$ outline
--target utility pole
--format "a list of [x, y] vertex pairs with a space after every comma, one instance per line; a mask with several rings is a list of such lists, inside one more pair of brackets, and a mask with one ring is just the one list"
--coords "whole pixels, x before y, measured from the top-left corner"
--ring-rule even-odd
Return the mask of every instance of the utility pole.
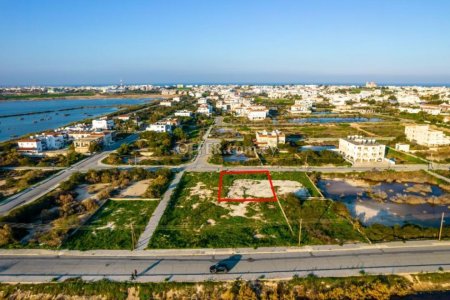
[[444, 212], [442, 212], [441, 219], [440, 227], [439, 236], [439, 241], [441, 240], [443, 227], [444, 219]]
[[302, 230], [302, 219], [300, 219], [299, 226], [299, 233], [298, 242], [298, 246], [302, 245], [301, 244]]
[[134, 250], [135, 246], [135, 237], [133, 223], [130, 224], [131, 230], [131, 235], [132, 245], [132, 249], [130, 250]]

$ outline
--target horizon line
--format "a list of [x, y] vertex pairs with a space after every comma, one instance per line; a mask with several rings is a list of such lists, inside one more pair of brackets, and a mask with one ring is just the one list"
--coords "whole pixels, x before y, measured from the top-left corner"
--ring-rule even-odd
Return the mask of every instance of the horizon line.
[[[385, 86], [413, 86], [436, 87], [450, 87], [450, 82], [444, 83], [432, 83], [416, 82], [412, 83], [398, 82], [381, 82], [379, 83], [375, 81], [357, 82], [282, 82], [284, 81], [278, 82], [275, 81], [271, 82], [235, 82], [231, 81], [227, 82], [181, 82], [174, 82], [167, 82], [153, 83], [145, 82], [122, 83], [123, 87], [124, 86], [143, 85], [163, 86], [190, 85], [236, 85], [240, 86], [247, 85], [261, 86], [266, 85], [278, 86], [289, 85], [313, 85], [336, 86], [363, 86], [369, 82], [374, 82], [378, 87]], [[120, 81], [119, 83], [95, 83], [97, 84], [88, 83], [55, 84], [14, 84], [0, 85], [0, 88], [17, 87], [74, 87], [89, 86], [96, 87], [121, 85]]]

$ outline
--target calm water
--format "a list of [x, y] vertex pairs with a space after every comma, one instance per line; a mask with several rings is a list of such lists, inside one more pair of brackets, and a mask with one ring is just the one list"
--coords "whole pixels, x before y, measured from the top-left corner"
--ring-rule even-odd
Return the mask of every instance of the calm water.
[[232, 150], [230, 155], [224, 155], [223, 158], [224, 162], [241, 162], [249, 160], [249, 158], [243, 153], [237, 153], [236, 150]]
[[420, 292], [416, 294], [404, 296], [400, 297], [401, 296], [396, 296], [389, 298], [392, 300], [446, 300], [450, 299], [450, 291], [437, 291], [433, 292]]
[[315, 118], [297, 118], [289, 120], [290, 123], [297, 123], [301, 124], [308, 123], [350, 123], [375, 122], [379, 122], [382, 120], [379, 118], [374, 118], [354, 117], [319, 117]]
[[[29, 101], [25, 100], [17, 101], [4, 101], [0, 102], [0, 115], [10, 117], [0, 117], [0, 141], [4, 141], [10, 139], [14, 136], [21, 136], [26, 134], [60, 127], [69, 123], [84, 119], [111, 113], [118, 110], [118, 106], [125, 105], [134, 105], [143, 104], [152, 100], [150, 99], [102, 99], [80, 100], [47, 100]], [[34, 113], [39, 112], [38, 114], [15, 116], [10, 116], [21, 114]]]
[[[388, 200], [386, 202], [382, 201], [373, 200], [367, 192], [368, 187], [359, 186], [342, 180], [319, 180], [318, 185], [325, 197], [342, 202], [346, 205], [353, 217], [357, 217], [363, 224], [368, 225], [376, 223], [382, 224], [390, 226], [397, 224], [413, 223], [419, 225], [425, 226], [438, 227], [440, 223], [441, 213], [444, 212], [446, 216], [446, 222], [450, 222], [450, 210], [448, 206], [444, 205], [418, 204], [418, 205], [395, 203]], [[391, 183], [384, 182], [370, 187], [373, 193], [377, 193], [381, 192], [386, 193], [388, 199], [397, 195], [401, 194], [421, 196], [426, 198], [430, 197], [443, 195], [444, 191], [436, 186], [430, 184], [431, 192], [422, 194], [408, 191], [407, 188], [413, 186], [415, 183]]]
[[336, 149], [336, 146], [332, 145], [306, 145], [308, 146], [303, 146], [299, 147], [299, 151], [314, 151], [319, 152], [325, 150], [331, 150]]

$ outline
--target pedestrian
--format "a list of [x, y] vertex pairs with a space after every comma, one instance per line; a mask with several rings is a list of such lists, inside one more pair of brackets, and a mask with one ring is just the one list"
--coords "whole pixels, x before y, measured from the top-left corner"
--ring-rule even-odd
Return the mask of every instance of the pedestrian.
[[138, 274], [136, 269], [135, 268], [134, 273], [135, 278], [137, 278]]

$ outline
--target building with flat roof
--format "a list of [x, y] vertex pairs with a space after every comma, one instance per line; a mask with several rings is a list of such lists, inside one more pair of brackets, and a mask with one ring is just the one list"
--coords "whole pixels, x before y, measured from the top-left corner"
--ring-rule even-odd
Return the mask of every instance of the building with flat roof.
[[172, 125], [166, 122], [157, 122], [152, 124], [151, 124], [144, 130], [149, 131], [151, 131], [165, 133], [163, 132], [171, 133], [172, 131]]
[[383, 162], [385, 157], [385, 145], [379, 143], [372, 139], [365, 138], [361, 136], [348, 136], [347, 138], [343, 138], [339, 139], [339, 151], [343, 156], [344, 158], [353, 163], [370, 163]]
[[43, 146], [41, 140], [32, 138], [28, 138], [30, 139], [22, 139], [18, 141], [18, 151], [22, 153], [37, 154], [42, 152], [43, 150]]
[[175, 112], [175, 116], [186, 117], [191, 117], [193, 116], [193, 112], [192, 112], [188, 110], [179, 110]]
[[114, 121], [110, 119], [103, 118], [101, 119], [96, 119], [92, 120], [92, 129], [97, 130], [97, 129], [102, 130], [108, 130], [113, 128], [114, 126]]
[[443, 131], [435, 130], [431, 129], [429, 125], [405, 125], [405, 134], [408, 140], [412, 141], [420, 145], [427, 146], [442, 146], [450, 144], [450, 138], [446, 136]]
[[87, 137], [76, 140], [73, 142], [75, 151], [84, 154], [91, 153], [92, 146], [95, 145], [99, 144], [99, 145], [103, 144], [103, 137], [101, 136], [91, 136]]
[[286, 138], [285, 134], [277, 130], [274, 130], [270, 132], [269, 132], [265, 130], [260, 132], [256, 132], [256, 143], [258, 147], [265, 148], [269, 147], [274, 148], [275, 148], [280, 144], [285, 144], [286, 142]]
[[247, 110], [247, 116], [249, 120], [264, 120], [268, 116], [269, 110], [264, 106], [253, 106], [248, 109]]

